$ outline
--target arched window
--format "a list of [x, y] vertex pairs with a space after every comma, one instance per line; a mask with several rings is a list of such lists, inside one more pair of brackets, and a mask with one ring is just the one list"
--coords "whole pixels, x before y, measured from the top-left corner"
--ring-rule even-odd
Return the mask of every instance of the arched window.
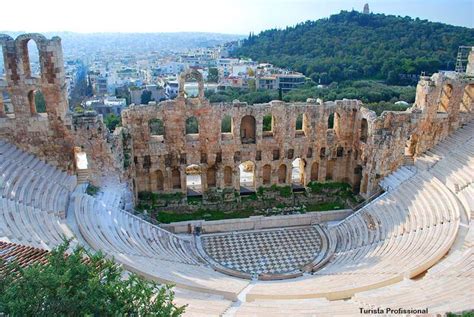
[[319, 166], [318, 162], [314, 162], [311, 167], [311, 181], [318, 181], [319, 167]]
[[278, 183], [280, 184], [284, 184], [286, 181], [287, 166], [285, 164], [281, 164], [278, 170]]
[[338, 148], [337, 146], [336, 152], [336, 156], [339, 157], [343, 157], [344, 152], [344, 148], [339, 146]]
[[176, 168], [172, 170], [172, 185], [173, 189], [181, 189], [181, 180], [180, 171]]
[[45, 113], [46, 111], [46, 102], [44, 96], [40, 90], [33, 90], [28, 93], [28, 100], [30, 109], [30, 113], [33, 115], [39, 113]]
[[297, 117], [296, 122], [296, 130], [299, 131], [303, 131], [303, 126], [304, 116], [303, 114], [299, 114]]
[[228, 166], [227, 165], [224, 169], [224, 185], [227, 186], [232, 186], [232, 168]]
[[271, 166], [267, 164], [263, 166], [262, 175], [263, 184], [265, 185], [269, 185], [271, 182]]
[[150, 133], [152, 135], [163, 136], [165, 131], [164, 130], [164, 125], [162, 120], [155, 118], [148, 121]]
[[22, 42], [23, 48], [23, 62], [24, 72], [27, 77], [41, 77], [41, 72], [40, 55], [38, 46], [35, 41], [30, 39], [31, 40], [26, 40]]
[[444, 113], [448, 112], [449, 104], [452, 94], [453, 87], [449, 84], [445, 84], [442, 89], [440, 101], [437, 112], [440, 113]]
[[333, 113], [329, 115], [328, 120], [328, 127], [326, 128], [330, 129], [333, 129], [334, 127], [334, 113]]
[[232, 117], [227, 115], [223, 117], [221, 124], [221, 133], [232, 133]]
[[256, 140], [256, 121], [254, 117], [250, 115], [247, 115], [242, 118], [241, 123], [240, 130], [241, 140], [242, 144], [254, 144]]
[[366, 119], [365, 118], [361, 120], [360, 137], [360, 141], [365, 142], [367, 141], [368, 133], [368, 124]]
[[268, 114], [264, 116], [263, 119], [262, 131], [265, 132], [272, 132], [273, 130], [273, 118], [271, 114]]
[[215, 187], [216, 185], [216, 168], [214, 167], [210, 167], [212, 168], [208, 168], [207, 171], [206, 175], [207, 177], [207, 183], [208, 187]]
[[0, 89], [0, 115], [2, 115], [13, 114], [14, 112], [13, 106], [11, 102], [11, 98], [8, 92], [5, 90], [1, 91]]
[[189, 117], [186, 121], [186, 134], [198, 134], [199, 132], [198, 119], [197, 121], [196, 117]]

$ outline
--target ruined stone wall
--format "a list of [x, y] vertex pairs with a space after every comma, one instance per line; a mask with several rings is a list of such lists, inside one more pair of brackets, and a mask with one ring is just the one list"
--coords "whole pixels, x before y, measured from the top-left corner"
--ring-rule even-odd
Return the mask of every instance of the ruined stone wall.
[[[238, 102], [222, 104], [211, 104], [204, 98], [186, 98], [183, 92], [176, 100], [162, 102], [157, 105], [133, 106], [122, 113], [123, 126], [128, 130], [133, 140], [133, 166], [136, 191], [186, 192], [186, 167], [193, 164], [200, 165], [203, 192], [211, 188], [232, 188], [239, 190], [240, 164], [249, 161], [255, 166], [254, 187], [291, 184], [292, 161], [300, 157], [303, 161], [303, 181], [304, 185], [311, 181], [324, 181], [330, 178], [335, 181], [344, 181], [354, 183], [354, 170], [358, 164], [359, 158], [353, 149], [358, 147], [361, 103], [355, 100], [348, 100], [320, 103], [314, 101], [288, 104], [280, 101], [273, 101], [267, 104], [250, 105]], [[198, 121], [199, 133], [186, 135], [186, 120], [194, 116]], [[164, 135], [152, 135], [150, 126], [153, 119], [160, 119], [164, 126]], [[225, 116], [231, 116], [232, 128], [231, 133], [221, 133], [221, 123]], [[263, 118], [267, 115], [272, 115], [272, 131], [263, 131]], [[328, 129], [329, 115], [334, 115], [334, 128]], [[303, 118], [302, 128], [297, 130], [296, 123], [298, 116]]]
[[[90, 174], [93, 181], [97, 182], [101, 174], [108, 172], [120, 175], [122, 149], [113, 145], [121, 142], [121, 135], [113, 135], [109, 134], [102, 121], [101, 117], [93, 113], [85, 115], [74, 116], [69, 110], [61, 42], [60, 38], [56, 37], [48, 39], [39, 34], [23, 34], [14, 39], [7, 35], [0, 35], [0, 45], [3, 54], [5, 69], [5, 78], [0, 78], [0, 137], [62, 169], [73, 172], [75, 168], [73, 150], [75, 146], [81, 147], [88, 155]], [[30, 65], [28, 47], [29, 41], [34, 41], [38, 49], [40, 65], [40, 71], [39, 75], [33, 73]], [[34, 93], [39, 90], [44, 97], [47, 110], [43, 113], [39, 113], [36, 107]], [[7, 112], [2, 96], [4, 91], [9, 94], [13, 108]]]
[[[13, 107], [12, 113], [6, 113], [3, 100], [0, 100], [0, 137], [9, 140], [25, 150], [33, 153], [53, 164], [65, 169], [72, 169], [72, 139], [66, 128], [67, 96], [61, 46], [61, 41], [57, 36], [49, 40], [39, 34], [25, 34], [19, 36], [14, 40], [6, 35], [0, 35], [0, 44], [2, 48], [5, 68], [5, 81], [0, 90], [5, 90], [10, 96]], [[30, 68], [27, 43], [31, 40], [35, 42], [38, 48], [41, 67], [41, 76], [34, 76]], [[37, 89], [43, 93], [46, 103], [46, 113], [38, 113], [34, 103], [34, 93]]]
[[[170, 192], [186, 192], [186, 166], [199, 165], [203, 193], [214, 188], [240, 190], [240, 164], [249, 161], [254, 165], [254, 190], [261, 186], [291, 185], [292, 160], [299, 158], [303, 159], [302, 172], [303, 186], [312, 181], [343, 181], [351, 183], [365, 197], [377, 192], [379, 180], [406, 162], [407, 156], [413, 158], [435, 145], [441, 139], [472, 117], [472, 106], [471, 79], [454, 77], [449, 81], [453, 88], [448, 97], [441, 95], [438, 87], [442, 87], [438, 74], [429, 79], [422, 79], [418, 87], [417, 100], [413, 107], [403, 112], [386, 111], [378, 118], [374, 112], [362, 107], [361, 101], [349, 100], [323, 102], [289, 103], [275, 101], [265, 104], [249, 105], [240, 102], [211, 104], [201, 95], [197, 98], [187, 98], [182, 90], [175, 100], [162, 102], [156, 105], [133, 106], [123, 112], [123, 126], [130, 132], [133, 161], [131, 168], [135, 184], [135, 191]], [[193, 116], [198, 121], [199, 133], [186, 134], [186, 121]], [[232, 128], [231, 133], [222, 133], [221, 124], [225, 116], [231, 116]], [[159, 119], [165, 131], [153, 136], [152, 122]], [[272, 115], [272, 131], [263, 131], [263, 122], [266, 115]], [[297, 118], [303, 115], [303, 128], [297, 131], [296, 124]], [[199, 82], [199, 74], [185, 73], [180, 80], [196, 77]], [[446, 107], [446, 113], [436, 114], [435, 107]], [[467, 110], [463, 112], [458, 111], [463, 101]], [[330, 116], [334, 116], [333, 128], [329, 127]], [[447, 84], [444, 76], [442, 83]]]

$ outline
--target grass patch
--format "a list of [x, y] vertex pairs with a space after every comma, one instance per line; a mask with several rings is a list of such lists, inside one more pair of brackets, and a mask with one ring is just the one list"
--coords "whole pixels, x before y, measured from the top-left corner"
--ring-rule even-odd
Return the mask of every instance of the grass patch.
[[254, 215], [254, 211], [249, 209], [250, 210], [242, 210], [229, 212], [209, 210], [207, 209], [200, 209], [194, 212], [190, 213], [177, 214], [171, 211], [159, 211], [157, 217], [156, 217], [159, 222], [166, 223], [177, 222], [182, 221], [199, 220], [203, 219], [206, 220], [221, 220], [225, 219], [246, 218]]
[[344, 206], [345, 205], [338, 202], [327, 202], [325, 203], [311, 204], [306, 206], [306, 210], [309, 211], [321, 211], [338, 210], [345, 209]]
[[91, 184], [90, 183], [86, 189], [86, 194], [93, 196], [97, 195], [98, 191], [99, 193], [100, 187], [95, 186]]
[[197, 205], [201, 204], [203, 199], [202, 200], [202, 196], [188, 196], [187, 199], [188, 204], [191, 205]]

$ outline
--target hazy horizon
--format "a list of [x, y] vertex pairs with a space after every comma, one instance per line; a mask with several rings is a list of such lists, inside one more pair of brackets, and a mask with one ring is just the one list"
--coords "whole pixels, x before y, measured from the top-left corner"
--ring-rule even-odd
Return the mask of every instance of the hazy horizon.
[[[177, 33], [187, 32], [214, 33], [237, 35], [246, 35], [250, 32], [258, 33], [264, 30], [274, 28], [283, 28], [308, 20], [315, 20], [328, 17], [343, 10], [352, 10], [361, 11], [367, 1], [347, 0], [328, 1], [316, 0], [253, 0], [230, 1], [204, 0], [198, 1], [182, 0], [179, 7], [170, 2], [159, 3], [147, 1], [134, 5], [123, 0], [117, 0], [113, 4], [89, 0], [83, 0], [79, 5], [71, 6], [68, 2], [56, 0], [45, 0], [41, 1], [25, 0], [29, 10], [21, 10], [21, 18], [14, 14], [4, 15], [0, 21], [0, 29], [7, 32], [72, 33]], [[434, 0], [430, 2], [415, 0], [408, 2], [400, 0], [379, 0], [369, 4], [371, 12], [405, 16], [472, 28], [474, 24], [474, 0], [456, 0], [448, 1]], [[4, 12], [18, 12], [13, 1], [2, 4]]]

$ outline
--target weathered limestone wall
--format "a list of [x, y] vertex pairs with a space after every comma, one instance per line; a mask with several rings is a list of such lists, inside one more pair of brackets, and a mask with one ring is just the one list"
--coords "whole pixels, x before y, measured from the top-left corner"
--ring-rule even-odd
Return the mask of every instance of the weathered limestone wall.
[[[134, 106], [123, 112], [123, 126], [130, 132], [133, 158], [132, 166], [136, 191], [171, 192], [186, 192], [186, 166], [199, 165], [203, 192], [215, 189], [234, 189], [238, 191], [240, 187], [240, 164], [249, 160], [254, 166], [254, 183], [251, 187], [291, 184], [291, 172], [293, 160], [300, 157], [303, 161], [303, 186], [310, 181], [343, 181], [351, 183], [355, 190], [368, 197], [377, 191], [379, 180], [403, 164], [424, 152], [472, 117], [472, 95], [473, 80], [465, 76], [436, 74], [431, 78], [422, 78], [417, 89], [417, 100], [412, 108], [403, 112], [385, 112], [378, 118], [374, 112], [363, 107], [360, 101], [354, 100], [331, 101], [322, 103], [311, 100], [305, 103], [288, 103], [273, 101], [267, 104], [249, 105], [237, 101], [233, 103], [210, 104], [203, 96], [196, 98], [186, 98], [183, 91], [175, 100], [147, 106]], [[199, 134], [186, 134], [186, 120], [195, 117], [199, 127]], [[153, 135], [150, 128], [154, 119], [160, 120], [165, 129], [163, 135]], [[221, 124], [225, 116], [231, 116], [233, 130], [229, 133], [222, 133]], [[263, 120], [266, 115], [272, 115], [272, 131], [263, 131]], [[202, 81], [198, 72], [182, 74], [181, 81], [192, 78]], [[304, 117], [301, 131], [295, 128], [298, 116]], [[440, 88], [448, 84], [453, 88], [447, 93], [442, 93]], [[330, 116], [334, 116], [333, 129], [329, 127]], [[446, 108], [445, 113], [439, 113], [438, 108]], [[460, 112], [462, 106], [468, 110]]]
[[[250, 160], [255, 166], [255, 188], [277, 184], [291, 184], [292, 161], [300, 157], [304, 162], [303, 184], [313, 180], [325, 181], [331, 174], [333, 180], [353, 182], [352, 172], [358, 160], [353, 158], [353, 147], [358, 144], [360, 101], [348, 100], [320, 103], [313, 102], [288, 104], [278, 101], [252, 106], [238, 102], [230, 104], [211, 104], [204, 98], [187, 99], [182, 95], [174, 100], [162, 102], [157, 105], [141, 106], [133, 106], [122, 114], [123, 125], [132, 136], [136, 191], [163, 191], [167, 192], [186, 191], [186, 167], [193, 164], [199, 165], [201, 169], [202, 186], [204, 191], [211, 187], [239, 189], [239, 164]], [[186, 119], [196, 117], [199, 128], [199, 134], [185, 134]], [[164, 127], [164, 135], [152, 135], [149, 124], [152, 119], [162, 120]], [[230, 116], [232, 121], [232, 133], [221, 133], [221, 123], [225, 116]], [[272, 116], [272, 131], [263, 132], [263, 118], [266, 114]], [[303, 126], [301, 130], [296, 130], [296, 120], [300, 113], [303, 117]], [[328, 130], [328, 117], [334, 115], [334, 128]], [[231, 175], [225, 175], [227, 171], [231, 171]], [[256, 136], [253, 140], [247, 136]], [[264, 177], [264, 171], [270, 171]]]
[[[57, 36], [49, 40], [39, 34], [26, 34], [18, 36], [15, 40], [6, 35], [0, 35], [0, 44], [2, 48], [5, 67], [5, 83], [0, 89], [7, 91], [10, 96], [13, 107], [13, 113], [6, 113], [3, 103], [0, 99], [0, 137], [7, 139], [24, 149], [35, 154], [64, 169], [71, 169], [72, 155], [72, 142], [66, 126], [67, 97], [61, 45], [61, 41]], [[36, 77], [32, 74], [29, 61], [27, 44], [30, 40], [36, 43], [39, 51], [41, 70], [40, 76]], [[46, 113], [37, 113], [34, 101], [34, 93], [37, 89], [42, 91], [47, 105]]]
[[[5, 79], [0, 79], [0, 138], [4, 139], [62, 169], [73, 172], [75, 168], [73, 150], [75, 146], [82, 147], [89, 157], [89, 174], [97, 184], [100, 174], [108, 172], [118, 174], [121, 170], [121, 135], [112, 136], [108, 132], [103, 123], [101, 118], [94, 114], [74, 116], [69, 112], [61, 41], [59, 37], [48, 39], [39, 34], [27, 34], [21, 35], [14, 39], [7, 35], [0, 35], [0, 44], [3, 54], [5, 69]], [[40, 65], [40, 72], [38, 76], [32, 72], [29, 58], [28, 41], [34, 41], [38, 49]], [[36, 108], [34, 94], [37, 90], [42, 92], [46, 103], [46, 113], [38, 113]], [[7, 92], [11, 99], [13, 109], [7, 113], [2, 96], [3, 91]], [[116, 143], [120, 145], [114, 147]]]

